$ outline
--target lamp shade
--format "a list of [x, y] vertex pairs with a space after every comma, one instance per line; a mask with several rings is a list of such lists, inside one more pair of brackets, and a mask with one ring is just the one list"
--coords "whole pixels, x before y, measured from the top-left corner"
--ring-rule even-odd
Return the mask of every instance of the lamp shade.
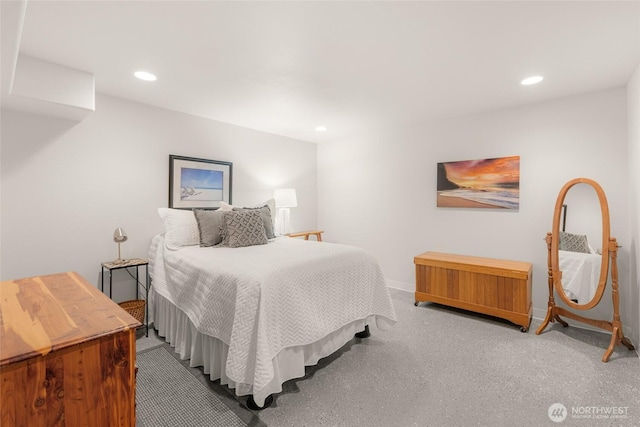
[[126, 233], [125, 230], [121, 228], [117, 228], [114, 232], [113, 238], [114, 242], [118, 243], [125, 242], [128, 238]]
[[291, 207], [297, 207], [297, 203], [296, 190], [292, 188], [286, 188], [284, 189], [276, 189], [274, 193], [275, 204], [277, 208], [278, 207], [286, 208]]

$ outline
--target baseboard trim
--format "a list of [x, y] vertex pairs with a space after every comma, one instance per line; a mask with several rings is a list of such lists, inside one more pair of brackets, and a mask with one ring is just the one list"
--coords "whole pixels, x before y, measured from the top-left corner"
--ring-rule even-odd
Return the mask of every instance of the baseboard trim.
[[415, 284], [411, 283], [406, 283], [398, 281], [387, 279], [385, 279], [386, 283], [387, 283], [387, 287], [412, 293], [416, 292], [415, 291]]

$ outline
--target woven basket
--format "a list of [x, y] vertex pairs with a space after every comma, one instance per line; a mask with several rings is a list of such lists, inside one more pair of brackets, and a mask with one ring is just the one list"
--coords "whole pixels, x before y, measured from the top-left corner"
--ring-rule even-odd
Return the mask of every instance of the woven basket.
[[128, 300], [130, 301], [125, 301], [118, 304], [120, 306], [125, 310], [132, 316], [141, 323], [144, 323], [145, 307], [145, 300]]

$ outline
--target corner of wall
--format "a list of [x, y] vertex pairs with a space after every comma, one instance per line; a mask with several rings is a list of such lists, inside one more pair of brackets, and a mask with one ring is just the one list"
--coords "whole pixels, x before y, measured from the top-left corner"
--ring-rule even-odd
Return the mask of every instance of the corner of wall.
[[640, 357], [640, 275], [638, 269], [640, 261], [640, 172], [636, 166], [640, 163], [640, 65], [639, 63], [627, 86], [627, 104], [628, 148], [629, 192], [629, 248], [630, 253], [629, 274], [629, 280], [631, 287], [631, 300], [629, 306], [632, 310], [631, 338]]

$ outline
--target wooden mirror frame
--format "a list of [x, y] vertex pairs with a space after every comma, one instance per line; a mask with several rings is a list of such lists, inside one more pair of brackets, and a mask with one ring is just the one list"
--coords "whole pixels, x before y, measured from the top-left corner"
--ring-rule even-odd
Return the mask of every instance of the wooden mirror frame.
[[[610, 230], [610, 221], [609, 210], [606, 196], [601, 186], [595, 181], [585, 178], [576, 178], [566, 183], [562, 188], [557, 198], [554, 213], [552, 231], [551, 269], [553, 276], [553, 280], [556, 291], [562, 301], [570, 307], [579, 310], [588, 310], [596, 306], [600, 301], [603, 295], [605, 289], [609, 271], [609, 252]], [[560, 226], [563, 206], [566, 196], [569, 190], [576, 185], [581, 183], [590, 185], [595, 191], [599, 201], [601, 211], [602, 227], [602, 246], [600, 273], [598, 285], [595, 292], [590, 301], [585, 304], [575, 303], [565, 294], [562, 282], [562, 271], [560, 270], [559, 259]]]
[[[600, 328], [610, 331], [612, 335], [610, 343], [602, 358], [602, 362], [607, 362], [612, 353], [615, 346], [621, 344], [631, 350], [636, 349], [624, 335], [619, 313], [619, 302], [617, 256], [618, 245], [616, 239], [610, 236], [610, 223], [608, 206], [604, 191], [595, 181], [585, 178], [576, 178], [566, 183], [562, 188], [558, 196], [554, 210], [553, 227], [553, 232], [547, 233], [545, 240], [547, 244], [548, 258], [548, 281], [549, 297], [547, 313], [543, 322], [536, 331], [536, 335], [541, 334], [549, 323], [557, 322], [568, 328], [568, 323], [561, 319], [560, 315]], [[567, 298], [561, 283], [562, 273], [559, 269], [559, 230], [562, 207], [567, 191], [577, 183], [585, 183], [591, 185], [597, 193], [601, 208], [602, 218], [602, 260], [598, 287], [594, 296], [587, 304], [577, 304]], [[591, 319], [581, 316], [555, 304], [554, 288], [563, 302], [572, 308], [580, 310], [588, 310], [599, 303], [606, 287], [609, 265], [611, 266], [611, 273], [613, 312], [613, 321], [608, 321]]]

